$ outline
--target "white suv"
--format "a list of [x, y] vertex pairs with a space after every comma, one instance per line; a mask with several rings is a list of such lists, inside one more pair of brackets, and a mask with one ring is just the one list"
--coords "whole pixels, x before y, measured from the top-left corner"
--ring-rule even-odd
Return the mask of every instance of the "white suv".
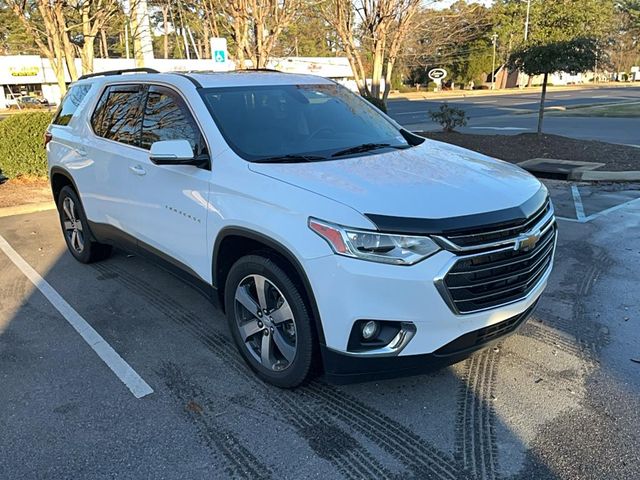
[[68, 249], [77, 260], [87, 263], [107, 258], [113, 244], [151, 256], [200, 287], [225, 310], [232, 335], [245, 361], [262, 379], [284, 388], [299, 385], [320, 367], [332, 382], [411, 373], [460, 360], [473, 351], [513, 331], [525, 321], [545, 286], [553, 264], [557, 226], [545, 186], [518, 167], [457, 147], [425, 139], [412, 134], [358, 96], [325, 78], [265, 71], [218, 73], [135, 73], [119, 71], [84, 77], [71, 87], [46, 134], [51, 183]]

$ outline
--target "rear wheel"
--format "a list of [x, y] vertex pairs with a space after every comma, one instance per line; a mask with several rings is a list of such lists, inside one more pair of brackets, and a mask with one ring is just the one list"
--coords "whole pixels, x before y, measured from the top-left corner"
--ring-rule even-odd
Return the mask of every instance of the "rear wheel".
[[269, 258], [255, 255], [240, 258], [230, 270], [225, 287], [225, 304], [229, 326], [234, 340], [244, 359], [260, 378], [279, 387], [292, 388], [301, 384], [309, 377], [313, 358], [313, 338], [311, 328], [311, 320], [301, 294], [293, 281], [285, 271]]
[[110, 256], [112, 249], [110, 245], [102, 244], [93, 240], [88, 227], [88, 222], [79, 198], [75, 191], [69, 186], [64, 186], [60, 192], [57, 205], [61, 224], [67, 246], [74, 258], [82, 263], [91, 263], [105, 259]]

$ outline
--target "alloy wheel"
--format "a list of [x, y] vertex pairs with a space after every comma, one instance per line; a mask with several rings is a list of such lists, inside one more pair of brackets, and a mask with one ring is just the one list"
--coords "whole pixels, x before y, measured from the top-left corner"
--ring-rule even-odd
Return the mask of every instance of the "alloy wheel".
[[295, 358], [297, 350], [297, 336], [294, 318], [290, 305], [280, 290], [270, 281], [262, 275], [254, 274], [245, 277], [239, 284], [235, 293], [235, 320], [241, 338], [245, 346], [254, 359], [271, 371], [283, 371], [291, 365]]
[[77, 208], [74, 202], [69, 196], [63, 199], [63, 222], [65, 234], [69, 242], [69, 244], [77, 253], [81, 253], [84, 249], [85, 243], [82, 223], [79, 217]]

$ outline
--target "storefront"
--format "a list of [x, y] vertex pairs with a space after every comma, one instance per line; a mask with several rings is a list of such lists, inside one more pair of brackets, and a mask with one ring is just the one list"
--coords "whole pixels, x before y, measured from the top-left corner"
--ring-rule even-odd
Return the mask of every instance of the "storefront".
[[[45, 99], [51, 104], [58, 104], [62, 96], [54, 73], [47, 59], [30, 55], [19, 55], [15, 56], [0, 56], [0, 109], [7, 108], [9, 104], [14, 104], [17, 98], [27, 95]], [[354, 89], [353, 75], [348, 60], [343, 57], [287, 57], [274, 59], [269, 63], [269, 67], [286, 72], [311, 74], [331, 78]], [[153, 59], [148, 62], [148, 67], [161, 71], [226, 71], [235, 69], [235, 64], [228, 60], [223, 63], [217, 63], [210, 59], [195, 60], [177, 59]], [[94, 72], [135, 68], [134, 59], [105, 59], [95, 58], [94, 63]], [[76, 68], [78, 72], [82, 71], [80, 59], [76, 59]], [[71, 81], [70, 77], [66, 74], [67, 84]]]
[[49, 61], [33, 55], [17, 55], [15, 56], [0, 56], [0, 108], [6, 108], [8, 104], [14, 104], [17, 98], [27, 95], [39, 98], [46, 98], [49, 102], [57, 104], [60, 100], [60, 90], [57, 84], [54, 73], [50, 66]]

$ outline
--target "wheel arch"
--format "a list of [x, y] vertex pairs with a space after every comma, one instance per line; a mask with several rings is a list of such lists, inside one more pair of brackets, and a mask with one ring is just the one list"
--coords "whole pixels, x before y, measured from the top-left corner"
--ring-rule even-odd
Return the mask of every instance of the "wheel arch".
[[280, 259], [286, 264], [282, 265], [289, 274], [295, 275], [293, 279], [301, 289], [312, 315], [316, 335], [320, 345], [325, 345], [325, 339], [319, 311], [310, 282], [301, 264], [293, 253], [285, 246], [264, 234], [242, 227], [225, 227], [219, 233], [214, 244], [212, 263], [212, 278], [213, 284], [216, 288], [221, 305], [224, 311], [224, 291], [227, 274], [237, 259], [248, 254], [257, 253], [269, 257], [275, 257]]
[[57, 205], [59, 195], [62, 189], [66, 186], [71, 186], [75, 191], [79, 198], [80, 197], [80, 193], [74, 180], [70, 173], [66, 170], [60, 167], [55, 166], [50, 169], [50, 181], [53, 197], [56, 204]]

